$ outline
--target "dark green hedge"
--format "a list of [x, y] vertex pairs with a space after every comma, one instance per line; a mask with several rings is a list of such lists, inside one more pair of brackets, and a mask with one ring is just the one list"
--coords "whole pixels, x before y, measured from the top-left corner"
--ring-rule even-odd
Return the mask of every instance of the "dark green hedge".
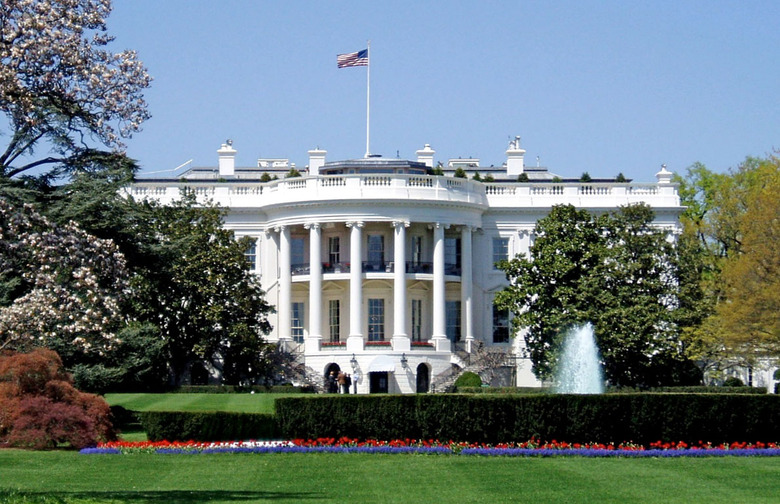
[[653, 388], [651, 392], [680, 393], [694, 393], [727, 394], [767, 394], [767, 387], [761, 387], [733, 386], [732, 387], [722, 386], [681, 386], [679, 387], [663, 387]]
[[141, 424], [150, 441], [173, 440], [220, 441], [256, 439], [274, 439], [279, 437], [275, 416], [268, 414], [228, 412], [167, 412], [150, 411], [137, 413]]
[[317, 396], [280, 398], [275, 401], [279, 431], [282, 438], [354, 437], [359, 438], [394, 439], [415, 438], [494, 443], [534, 439], [575, 442], [615, 442], [632, 441], [645, 444], [658, 440], [695, 442], [702, 440], [716, 443], [739, 441], [777, 441], [780, 437], [780, 397], [772, 395], [672, 394], [644, 394], [568, 395], [463, 395]]

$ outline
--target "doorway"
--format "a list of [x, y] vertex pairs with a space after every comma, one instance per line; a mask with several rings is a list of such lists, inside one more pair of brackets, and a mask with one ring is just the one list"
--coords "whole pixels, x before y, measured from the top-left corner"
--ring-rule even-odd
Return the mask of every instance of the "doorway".
[[370, 380], [370, 393], [388, 393], [388, 372], [369, 372]]

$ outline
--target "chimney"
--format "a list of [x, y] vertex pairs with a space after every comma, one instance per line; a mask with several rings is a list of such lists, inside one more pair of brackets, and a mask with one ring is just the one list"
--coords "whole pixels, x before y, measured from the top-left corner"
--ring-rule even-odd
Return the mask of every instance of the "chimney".
[[325, 165], [326, 150], [322, 150], [318, 148], [308, 151], [309, 157], [309, 164], [308, 173], [311, 175], [318, 175], [320, 169]]
[[233, 140], [228, 139], [217, 152], [219, 156], [219, 176], [233, 176], [235, 172], [235, 154], [238, 152], [232, 148]]
[[516, 136], [514, 140], [510, 141], [509, 146], [506, 152], [507, 157], [507, 161], [506, 165], [507, 169], [507, 175], [514, 176], [518, 176], [524, 172], [524, 155], [526, 151], [520, 147], [520, 136]]
[[666, 164], [662, 164], [661, 169], [657, 174], [656, 172], [657, 183], [660, 185], [664, 185], [671, 184], [671, 180], [673, 175], [673, 173], [667, 170]]
[[433, 168], [433, 159], [435, 152], [431, 147], [430, 144], [425, 144], [423, 149], [416, 151], [417, 157], [417, 161], [423, 163], [430, 168]]

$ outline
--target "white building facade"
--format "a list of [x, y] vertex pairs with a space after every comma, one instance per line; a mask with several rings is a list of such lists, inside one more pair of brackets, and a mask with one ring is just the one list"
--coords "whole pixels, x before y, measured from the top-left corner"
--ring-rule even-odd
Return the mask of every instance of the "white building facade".
[[[599, 213], [629, 204], [646, 203], [655, 210], [657, 225], [676, 232], [682, 207], [670, 173], [663, 167], [652, 184], [610, 180], [564, 181], [538, 166], [525, 166], [523, 150], [517, 137], [506, 151], [507, 161], [501, 167], [479, 167], [479, 159], [452, 159], [434, 168], [435, 151], [427, 144], [413, 161], [376, 157], [327, 163], [325, 150], [309, 150], [309, 163], [299, 177], [284, 177], [296, 168], [285, 159], [259, 159], [256, 167], [237, 169], [231, 141], [221, 145], [218, 168], [195, 168], [171, 179], [140, 179], [128, 190], [133, 197], [173, 202], [185, 188], [229, 210], [224, 224], [239, 237], [249, 236], [255, 244], [246, 254], [252, 271], [260, 277], [268, 301], [276, 307], [269, 339], [300, 356], [309, 372], [324, 380], [331, 370], [350, 373], [359, 393], [409, 393], [442, 390], [461, 371], [470, 369], [499, 385], [540, 386], [523, 354], [523, 338], [511, 336], [509, 315], [493, 307], [493, 298], [508, 282], [494, 263], [530, 251], [536, 221], [548, 214], [554, 205], [567, 204]], [[454, 178], [457, 169], [470, 178]], [[471, 178], [478, 172], [483, 182]]]

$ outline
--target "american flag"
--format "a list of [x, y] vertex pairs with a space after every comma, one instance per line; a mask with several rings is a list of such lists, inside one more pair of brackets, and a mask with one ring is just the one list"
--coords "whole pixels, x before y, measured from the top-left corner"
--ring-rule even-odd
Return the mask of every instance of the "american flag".
[[337, 55], [337, 62], [338, 68], [352, 67], [357, 66], [368, 66], [369, 58], [368, 53], [368, 49], [364, 49], [356, 52]]

